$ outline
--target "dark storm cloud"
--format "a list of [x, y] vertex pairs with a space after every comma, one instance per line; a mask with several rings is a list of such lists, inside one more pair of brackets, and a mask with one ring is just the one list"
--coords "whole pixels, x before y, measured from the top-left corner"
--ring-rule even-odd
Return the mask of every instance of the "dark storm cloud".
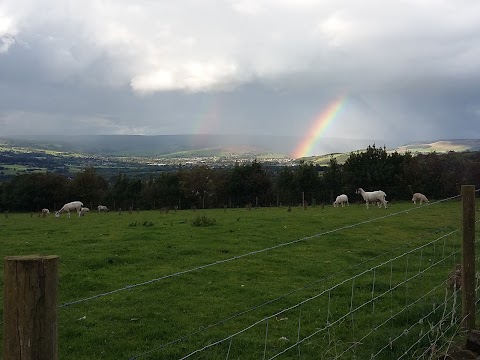
[[202, 5], [202, 19], [196, 15], [200, 9], [188, 2], [167, 3], [107, 1], [100, 3], [92, 0], [66, 6], [60, 1], [50, 0], [45, 4], [5, 0], [0, 7], [0, 135], [65, 133], [94, 134], [169, 134], [198, 132], [295, 135], [304, 136], [329, 104], [343, 95], [345, 100], [342, 110], [325, 131], [324, 136], [363, 139], [382, 139], [396, 145], [409, 141], [442, 138], [480, 137], [480, 71], [478, 65], [480, 54], [480, 5], [473, 1], [438, 1], [392, 3], [370, 0], [361, 3], [349, 1], [327, 4], [306, 0], [259, 1], [239, 0]]

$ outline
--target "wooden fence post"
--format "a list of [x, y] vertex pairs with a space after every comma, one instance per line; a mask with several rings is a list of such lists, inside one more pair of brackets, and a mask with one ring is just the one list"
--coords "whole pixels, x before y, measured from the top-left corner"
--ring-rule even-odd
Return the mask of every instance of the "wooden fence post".
[[463, 327], [467, 330], [471, 330], [475, 329], [475, 243], [475, 185], [462, 185], [463, 221], [463, 233], [462, 256], [462, 311]]
[[4, 285], [3, 360], [58, 360], [57, 327], [58, 289], [58, 256], [49, 256], [32, 255], [28, 256], [10, 256], [4, 258]]

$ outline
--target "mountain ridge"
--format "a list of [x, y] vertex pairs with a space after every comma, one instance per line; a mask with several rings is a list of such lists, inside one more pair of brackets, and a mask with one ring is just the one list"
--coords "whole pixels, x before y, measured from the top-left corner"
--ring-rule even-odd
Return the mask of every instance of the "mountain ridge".
[[[293, 154], [303, 139], [297, 136], [255, 135], [237, 135], [233, 134], [217, 135], [205, 135], [80, 135], [60, 136], [56, 135], [0, 137], [1, 141], [11, 146], [24, 147], [31, 147], [39, 149], [90, 154], [146, 156], [166, 156], [181, 152], [196, 151], [205, 149], [228, 150], [232, 148], [234, 152], [266, 154], [272, 153], [288, 157]], [[323, 152], [332, 152], [339, 147], [344, 151], [351, 151], [364, 147], [375, 142], [375, 140], [326, 138], [321, 141]]]
[[[160, 157], [183, 156], [225, 156], [229, 154], [271, 155], [278, 158], [290, 158], [302, 139], [295, 136], [281, 136], [257, 135], [253, 136], [237, 135], [94, 135], [46, 136], [34, 136], [0, 137], [0, 143], [13, 147], [23, 147], [49, 151], [68, 152], [116, 156]], [[480, 139], [441, 139], [426, 141], [414, 141], [395, 147], [387, 147], [388, 151], [419, 153], [457, 151], [480, 151]], [[317, 155], [301, 158], [316, 162], [315, 158], [346, 157], [350, 152], [361, 151], [370, 145], [376, 144], [383, 147], [382, 141], [359, 139], [348, 139], [326, 138], [321, 140], [322, 151]]]

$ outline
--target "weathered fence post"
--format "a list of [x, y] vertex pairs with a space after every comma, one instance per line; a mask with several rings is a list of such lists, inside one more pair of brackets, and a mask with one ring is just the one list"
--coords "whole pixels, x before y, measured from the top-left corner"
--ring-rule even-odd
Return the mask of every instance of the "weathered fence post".
[[58, 360], [57, 327], [58, 285], [58, 256], [48, 256], [32, 255], [30, 256], [10, 256], [4, 258], [4, 291], [3, 336], [3, 360]]
[[463, 233], [462, 256], [462, 311], [463, 327], [468, 330], [472, 330], [475, 329], [475, 247], [475, 185], [462, 185], [463, 221]]

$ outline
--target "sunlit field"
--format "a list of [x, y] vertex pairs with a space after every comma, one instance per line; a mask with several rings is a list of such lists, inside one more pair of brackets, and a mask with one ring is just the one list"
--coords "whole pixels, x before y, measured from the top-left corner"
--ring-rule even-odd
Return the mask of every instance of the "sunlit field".
[[[185, 357], [196, 359], [261, 359], [266, 358], [295, 359], [367, 358], [396, 359], [407, 351], [416, 356], [431, 344], [433, 338], [421, 329], [413, 328], [422, 319], [426, 326], [445, 314], [447, 306], [456, 320], [459, 300], [445, 285], [449, 273], [460, 260], [461, 224], [461, 201], [456, 199], [421, 207], [407, 202], [389, 204], [388, 210], [357, 203], [344, 208], [324, 207], [295, 208], [221, 209], [162, 213], [158, 211], [91, 213], [83, 217], [40, 217], [36, 214], [2, 214], [0, 218], [0, 252], [1, 256], [40, 254], [60, 256], [59, 281], [59, 359], [177, 359]], [[214, 223], [209, 226], [194, 226], [195, 221], [202, 225], [201, 219]], [[454, 320], [448, 333], [458, 330]], [[409, 350], [410, 344], [420, 338], [417, 345]], [[3, 275], [0, 290], [3, 299]], [[357, 312], [344, 316], [357, 307]], [[397, 341], [391, 340], [405, 332]]]

